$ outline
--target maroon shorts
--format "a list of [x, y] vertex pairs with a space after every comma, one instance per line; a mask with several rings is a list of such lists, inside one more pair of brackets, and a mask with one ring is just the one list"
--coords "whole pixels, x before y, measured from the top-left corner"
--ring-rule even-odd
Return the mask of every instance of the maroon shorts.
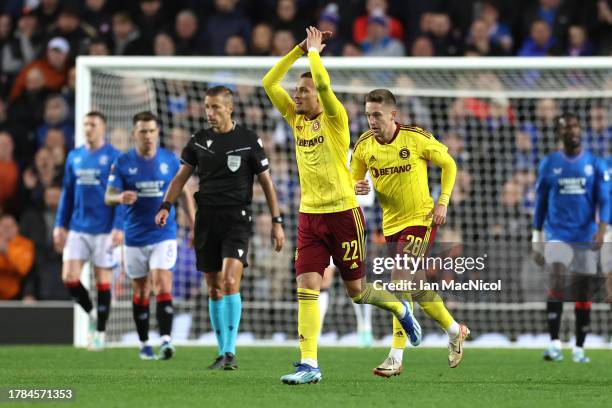
[[398, 245], [394, 248], [395, 253], [406, 254], [419, 257], [422, 256], [427, 256], [435, 239], [437, 231], [437, 226], [409, 226], [403, 230], [390, 236], [386, 236], [385, 239], [388, 244], [395, 243]]
[[330, 264], [330, 255], [344, 280], [356, 280], [364, 277], [365, 241], [364, 218], [362, 210], [358, 207], [335, 213], [315, 214], [299, 213], [299, 220], [297, 246], [295, 258], [296, 275], [309, 272], [316, 272], [323, 276], [324, 269]]

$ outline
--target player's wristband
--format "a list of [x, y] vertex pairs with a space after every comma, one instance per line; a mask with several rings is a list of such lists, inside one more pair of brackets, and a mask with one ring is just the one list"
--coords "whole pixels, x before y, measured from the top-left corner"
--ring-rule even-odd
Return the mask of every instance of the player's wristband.
[[272, 217], [272, 222], [275, 223], [279, 224], [283, 224], [284, 220], [282, 215], [274, 217]]
[[167, 201], [163, 201], [160, 206], [159, 209], [160, 210], [165, 210], [169, 212], [172, 207], [172, 205], [171, 203]]
[[319, 53], [319, 52], [318, 48], [314, 47], [310, 47], [309, 49], [308, 47], [308, 52], [315, 52]]

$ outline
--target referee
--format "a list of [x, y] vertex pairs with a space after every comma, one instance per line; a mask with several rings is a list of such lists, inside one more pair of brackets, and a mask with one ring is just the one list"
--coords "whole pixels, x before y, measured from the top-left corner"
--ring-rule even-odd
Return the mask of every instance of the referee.
[[196, 214], [194, 240], [198, 270], [205, 272], [209, 298], [209, 313], [212, 326], [215, 331], [218, 344], [218, 355], [209, 369], [237, 369], [235, 344], [241, 313], [240, 283], [243, 269], [247, 264], [247, 256], [251, 226], [251, 207], [253, 182], [256, 175], [264, 192], [272, 216], [273, 224], [271, 235], [276, 252], [281, 251], [284, 241], [282, 222], [276, 194], [270, 174], [268, 160], [263, 149], [263, 142], [256, 134], [232, 121], [233, 103], [233, 92], [225, 86], [216, 86], [206, 91], [205, 104], [207, 119], [211, 127], [195, 133], [183, 150], [181, 158], [182, 166], [170, 184], [156, 218], [156, 223], [162, 227], [166, 224], [170, 209], [190, 177], [196, 170], [199, 177], [199, 192], [195, 195], [198, 208]]

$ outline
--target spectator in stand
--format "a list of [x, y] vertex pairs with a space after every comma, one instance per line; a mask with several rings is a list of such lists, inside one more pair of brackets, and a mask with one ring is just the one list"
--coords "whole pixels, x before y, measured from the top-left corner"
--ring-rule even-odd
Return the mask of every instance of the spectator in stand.
[[323, 55], [334, 56], [338, 56], [342, 55], [342, 51], [346, 41], [339, 29], [340, 17], [338, 13], [338, 6], [334, 3], [328, 4], [319, 17], [317, 28], [322, 32], [329, 31], [333, 33], [332, 38], [327, 41], [325, 49], [323, 51]]
[[155, 37], [153, 41], [153, 51], [155, 56], [172, 56], [176, 55], [176, 50], [175, 46], [174, 41], [171, 36], [163, 32], [159, 32]]
[[164, 28], [170, 24], [171, 18], [169, 22], [168, 16], [172, 16], [164, 10], [161, 0], [139, 0], [139, 6], [138, 10], [139, 12], [136, 18], [136, 23], [140, 30], [142, 38], [151, 44], [161, 28]]
[[6, 79], [0, 79], [3, 90], [0, 94], [0, 96], [7, 96], [14, 79], [23, 67], [33, 61], [41, 45], [41, 36], [37, 34], [37, 21], [35, 16], [30, 12], [26, 10], [17, 21], [17, 26], [13, 34], [11, 20], [9, 15], [4, 15], [0, 16], [0, 72], [6, 75]]
[[189, 132], [183, 128], [173, 128], [170, 132], [170, 138], [169, 143], [166, 147], [176, 155], [176, 157], [180, 159], [183, 148], [184, 148], [189, 140], [190, 136]]
[[389, 30], [387, 17], [383, 14], [382, 10], [375, 10], [368, 19], [368, 25], [367, 36], [361, 44], [365, 56], [399, 57], [405, 55], [405, 49], [402, 43], [398, 40], [389, 36]]
[[58, 169], [62, 169], [64, 166], [67, 153], [66, 144], [66, 137], [64, 136], [64, 132], [60, 129], [54, 128], [50, 128], [47, 132], [44, 143], [44, 147], [48, 149], [51, 152], [54, 165]]
[[87, 23], [81, 21], [78, 11], [72, 7], [64, 7], [60, 12], [56, 23], [50, 26], [49, 30], [48, 38], [59, 37], [65, 38], [68, 42], [73, 56], [79, 55], [85, 51], [87, 43], [97, 34], [95, 28]]
[[50, 129], [58, 129], [62, 131], [64, 135], [67, 149], [70, 150], [74, 147], [74, 120], [70, 116], [69, 106], [63, 97], [59, 94], [52, 95], [46, 100], [44, 114], [44, 122], [38, 128], [36, 134], [37, 134], [36, 138], [39, 146], [44, 145], [47, 133]]
[[33, 14], [37, 17], [39, 29], [42, 33], [46, 33], [50, 31], [50, 27], [56, 22], [60, 11], [60, 0], [40, 0], [39, 5], [33, 10]]
[[81, 14], [82, 20], [95, 29], [97, 35], [106, 36], [110, 34], [112, 18], [111, 10], [111, 6], [107, 0], [86, 0]]
[[360, 46], [357, 44], [353, 42], [347, 42], [344, 46], [342, 50], [342, 56], [347, 57], [359, 57], [363, 56], [363, 52]]
[[91, 40], [88, 50], [88, 54], [92, 56], [110, 56], [110, 51], [109, 46], [105, 39], [101, 37], [98, 37]]
[[549, 24], [543, 20], [537, 20], [532, 23], [530, 34], [530, 37], [526, 39], [518, 53], [519, 56], [534, 57], [541, 57], [549, 55], [556, 42], [552, 36]]
[[228, 37], [226, 41], [224, 54], [227, 56], [245, 56], [247, 53], [247, 47], [245, 42], [242, 36], [237, 35], [233, 35]]
[[536, 149], [537, 153], [540, 158], [556, 149], [559, 145], [555, 131], [555, 119], [559, 114], [559, 109], [555, 100], [548, 98], [537, 100], [535, 111], [535, 121], [524, 121], [521, 126], [521, 130], [529, 134]]
[[381, 11], [387, 21], [388, 20], [389, 31], [388, 35], [393, 38], [401, 42], [404, 40], [404, 29], [402, 23], [397, 19], [387, 14], [388, 8], [388, 4], [387, 0], [366, 0], [366, 14], [359, 17], [353, 22], [353, 41], [360, 44], [365, 40], [368, 35], [369, 18], [376, 10]]
[[34, 247], [33, 242], [19, 234], [17, 223], [14, 217], [8, 214], [4, 214], [0, 216], [0, 300], [11, 300], [20, 298], [22, 287], [22, 282], [31, 269], [34, 261]]
[[589, 125], [585, 131], [584, 140], [586, 147], [595, 154], [601, 157], [606, 157], [612, 153], [612, 125], [610, 125], [608, 119], [611, 113], [607, 107], [603, 105], [595, 105], [590, 108], [589, 117]]
[[514, 180], [510, 179], [504, 183], [499, 203], [494, 215], [489, 223], [490, 228], [489, 231], [493, 239], [505, 242], [515, 242], [526, 241], [530, 235], [531, 227], [531, 217], [524, 211], [522, 206], [524, 194], [524, 190], [522, 186]]
[[432, 13], [429, 19], [429, 35], [434, 47], [436, 57], [437, 56], [456, 56], [461, 55], [463, 51], [462, 43], [453, 28], [449, 15], [444, 13]]
[[21, 215], [20, 230], [23, 236], [33, 241], [35, 250], [34, 265], [24, 284], [24, 300], [67, 300], [71, 298], [61, 278], [62, 260], [62, 254], [56, 251], [53, 244], [52, 232], [54, 227], [56, 213], [62, 188], [53, 185], [44, 189], [44, 207], [31, 206]]
[[466, 44], [476, 50], [480, 56], [501, 56], [505, 55], [504, 50], [493, 42], [490, 38], [486, 20], [477, 18], [473, 21], [468, 38], [467, 39]]
[[16, 205], [17, 194], [20, 178], [19, 168], [13, 156], [14, 145], [12, 137], [8, 132], [0, 131], [0, 213], [8, 212], [14, 210]]
[[305, 36], [305, 28], [312, 22], [302, 18], [297, 12], [296, 0], [278, 0], [274, 16], [272, 19], [272, 24], [275, 31], [280, 30], [290, 30], [295, 38], [301, 38]]
[[574, 25], [569, 28], [568, 44], [568, 48], [565, 55], [576, 57], [581, 56], [589, 56], [593, 55], [593, 49], [591, 44], [587, 36], [587, 33], [585, 27], [577, 25]]
[[532, 35], [533, 23], [537, 21], [544, 21], [548, 26], [550, 32], [550, 36], [555, 39], [558, 43], [562, 44], [566, 42], [569, 25], [575, 22], [577, 13], [575, 7], [577, 2], [558, 0], [538, 0], [537, 2], [533, 1], [522, 10], [522, 35], [525, 37]]
[[538, 160], [537, 155], [537, 151], [534, 146], [532, 138], [526, 131], [518, 130], [515, 135], [514, 167], [515, 170], [525, 170], [532, 171], [536, 169]]
[[269, 56], [271, 53], [273, 32], [272, 27], [267, 23], [263, 22], [257, 24], [253, 29], [249, 53], [254, 56]]
[[66, 39], [59, 37], [54, 37], [48, 43], [46, 52], [44, 58], [35, 60], [25, 66], [16, 79], [11, 92], [10, 101], [14, 101], [25, 89], [26, 78], [29, 71], [35, 68], [40, 70], [43, 76], [44, 82], [44, 86], [48, 89], [54, 91], [60, 91], [62, 87], [66, 82], [66, 78], [69, 66], [69, 58], [70, 46]]
[[279, 30], [274, 33], [272, 43], [272, 56], [283, 56], [290, 52], [296, 44], [296, 40], [291, 31], [287, 30]]
[[416, 57], [434, 57], [434, 51], [433, 44], [429, 37], [425, 36], [420, 36], [415, 39], [412, 45], [411, 50], [411, 56]]
[[592, 25], [591, 33], [597, 55], [612, 55], [612, 4], [607, 0], [597, 0], [595, 16], [589, 21]]
[[480, 17], [486, 24], [489, 37], [490, 40], [493, 45], [501, 48], [507, 54], [511, 54], [513, 45], [512, 32], [507, 24], [499, 21], [499, 10], [496, 4], [491, 1], [485, 1], [482, 7]]
[[61, 182], [61, 168], [58, 168], [55, 163], [53, 153], [50, 149], [43, 147], [36, 152], [34, 160], [34, 166], [27, 167], [23, 174], [22, 180], [25, 191], [24, 190], [25, 197], [20, 201], [30, 203], [36, 206], [42, 206], [44, 201], [44, 190], [48, 187]]
[[32, 159], [36, 145], [35, 131], [37, 127], [43, 120], [44, 107], [46, 99], [49, 93], [46, 88], [42, 71], [37, 67], [33, 67], [27, 71], [25, 81], [25, 90], [8, 106], [8, 122], [7, 126], [14, 137], [15, 145], [15, 158], [22, 165], [29, 163]]
[[64, 99], [68, 105], [69, 109], [69, 117], [74, 120], [75, 110], [75, 98], [76, 76], [76, 67], [72, 66], [68, 72], [66, 85], [61, 89], [61, 95]]
[[182, 10], [177, 15], [175, 19], [174, 30], [174, 37], [176, 48], [176, 55], [199, 55], [206, 52], [206, 48], [200, 37], [199, 25], [197, 15], [191, 10]]
[[152, 52], [152, 45], [148, 43], [142, 38], [138, 29], [134, 23], [130, 14], [125, 11], [118, 11], [112, 15], [111, 51], [113, 55], [150, 55]]
[[236, 6], [237, 0], [215, 0], [215, 5], [216, 13], [211, 16], [206, 23], [206, 41], [211, 47], [212, 55], [223, 55], [225, 43], [228, 38], [233, 35], [241, 35], [246, 43], [251, 37], [251, 24], [249, 20]]

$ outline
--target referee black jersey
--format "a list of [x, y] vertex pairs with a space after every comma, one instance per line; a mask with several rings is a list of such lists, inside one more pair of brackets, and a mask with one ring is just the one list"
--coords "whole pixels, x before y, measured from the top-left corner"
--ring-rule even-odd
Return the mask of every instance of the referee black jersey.
[[233, 206], [250, 205], [252, 198], [253, 177], [269, 169], [269, 163], [263, 148], [263, 142], [255, 133], [239, 125], [234, 125], [233, 129], [226, 133], [216, 133], [210, 128], [196, 132], [182, 151], [181, 160], [182, 162], [195, 168], [199, 177], [199, 191], [195, 197], [199, 206]]

